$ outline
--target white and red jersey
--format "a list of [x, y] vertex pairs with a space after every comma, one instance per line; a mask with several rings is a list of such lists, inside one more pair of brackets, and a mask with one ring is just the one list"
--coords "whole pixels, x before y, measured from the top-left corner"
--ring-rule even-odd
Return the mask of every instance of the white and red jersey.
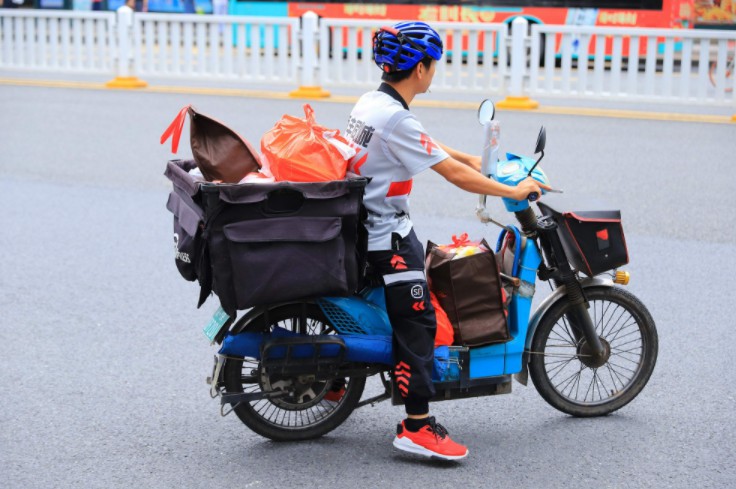
[[398, 233], [402, 238], [407, 236], [413, 226], [409, 216], [409, 197], [412, 187], [412, 177], [449, 157], [428, 135], [419, 121], [409, 110], [404, 100], [390, 85], [384, 83], [375, 91], [367, 93], [361, 97], [351, 112], [345, 135], [358, 152], [349, 162], [349, 170], [357, 174], [371, 179], [366, 188], [364, 203], [368, 211], [366, 226], [369, 234], [368, 251], [391, 250], [391, 234]]

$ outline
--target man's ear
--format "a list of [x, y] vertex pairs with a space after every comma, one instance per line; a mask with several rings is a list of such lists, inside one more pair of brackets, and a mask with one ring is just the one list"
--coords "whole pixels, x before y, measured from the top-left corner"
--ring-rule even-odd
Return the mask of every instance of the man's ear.
[[415, 73], [419, 79], [423, 78], [425, 76], [427, 71], [425, 65], [424, 67], [424, 63], [420, 61], [415, 67], [416, 73]]

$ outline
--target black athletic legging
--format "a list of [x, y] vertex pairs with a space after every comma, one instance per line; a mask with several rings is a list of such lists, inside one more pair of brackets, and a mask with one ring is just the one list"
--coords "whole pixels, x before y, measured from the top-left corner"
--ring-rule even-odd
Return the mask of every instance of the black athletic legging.
[[387, 311], [393, 330], [394, 373], [398, 389], [404, 399], [407, 414], [424, 414], [428, 412], [428, 401], [435, 393], [432, 378], [436, 324], [435, 312], [430, 300], [429, 291], [424, 272], [424, 251], [413, 230], [403, 239], [397, 233], [392, 236], [392, 250], [368, 252], [367, 257], [374, 273], [382, 277], [385, 289]]

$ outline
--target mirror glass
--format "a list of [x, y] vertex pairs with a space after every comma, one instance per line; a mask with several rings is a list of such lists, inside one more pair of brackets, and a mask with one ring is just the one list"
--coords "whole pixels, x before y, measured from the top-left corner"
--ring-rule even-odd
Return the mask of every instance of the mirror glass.
[[538, 153], [543, 152], [545, 147], [546, 141], [546, 131], [544, 127], [542, 126], [539, 133], [537, 141], [535, 150], [535, 154]]
[[480, 124], [482, 125], [486, 122], [493, 120], [495, 113], [495, 106], [491, 100], [485, 99], [480, 105], [478, 111], [478, 119]]

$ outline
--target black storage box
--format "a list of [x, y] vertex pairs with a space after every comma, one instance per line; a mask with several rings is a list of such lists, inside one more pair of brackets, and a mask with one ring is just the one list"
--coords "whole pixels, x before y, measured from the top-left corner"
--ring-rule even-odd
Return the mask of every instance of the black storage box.
[[558, 232], [564, 249], [573, 268], [586, 275], [591, 277], [627, 264], [629, 259], [621, 221], [620, 211], [585, 211], [561, 213], [540, 202], [539, 207], [545, 215], [553, 217], [558, 225]]
[[[363, 178], [349, 178], [345, 180], [313, 183], [287, 183], [215, 184], [198, 181], [186, 172], [187, 162], [173, 161], [167, 165], [166, 174], [174, 185], [174, 195], [193, 185], [198, 189], [191, 201], [199, 205], [203, 213], [200, 250], [197, 275], [203, 288], [200, 305], [209, 293], [209, 288], [217, 294], [224, 310], [232, 316], [239, 309], [325, 295], [348, 295], [355, 292], [362, 280], [367, 244], [367, 234], [363, 226], [364, 212], [362, 201], [367, 180]], [[183, 215], [175, 213], [175, 222], [183, 222]]]
[[587, 211], [559, 213], [541, 203], [539, 207], [547, 215], [553, 215], [558, 223], [558, 233], [561, 239], [563, 247], [573, 268], [591, 277], [627, 264], [629, 259], [621, 221], [620, 211]]

